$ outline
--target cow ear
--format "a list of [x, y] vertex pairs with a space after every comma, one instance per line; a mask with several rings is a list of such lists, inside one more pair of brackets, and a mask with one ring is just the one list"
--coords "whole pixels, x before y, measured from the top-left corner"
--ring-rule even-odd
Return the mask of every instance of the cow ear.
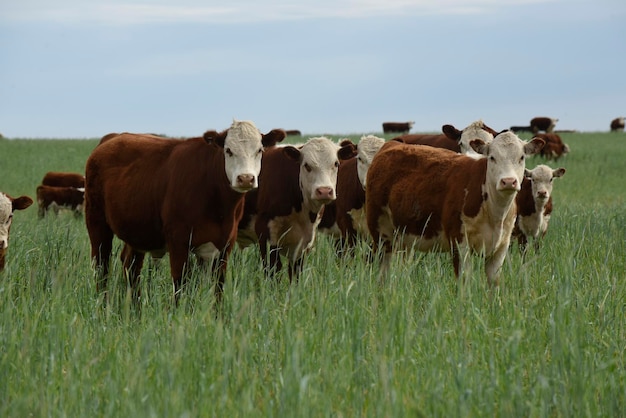
[[301, 152], [296, 148], [292, 146], [287, 146], [282, 148], [285, 155], [289, 158], [297, 162], [299, 162], [301, 158]]
[[284, 140], [286, 136], [286, 132], [281, 129], [274, 129], [266, 134], [262, 134], [262, 143], [264, 147], [268, 147], [273, 146], [280, 142]]
[[12, 200], [12, 209], [15, 210], [22, 210], [27, 208], [33, 204], [33, 200], [29, 197], [27, 196], [21, 196]]
[[356, 156], [357, 154], [357, 147], [351, 140], [345, 140], [340, 143], [341, 147], [337, 153], [339, 160], [347, 160]]
[[446, 137], [453, 140], [458, 142], [461, 138], [463, 132], [457, 129], [452, 125], [447, 124], [442, 126], [442, 131]]
[[532, 176], [532, 172], [529, 170], [525, 168], [524, 171], [524, 176], [525, 178], [529, 178], [529, 180]]
[[553, 171], [553, 177], [562, 177], [565, 173], [566, 172], [565, 168], [559, 168], [554, 170]]
[[480, 139], [475, 139], [471, 141], [470, 142], [470, 147], [475, 151], [480, 154], [485, 155], [487, 155], [488, 151], [489, 145]]
[[535, 137], [529, 142], [524, 145], [524, 150], [525, 154], [530, 155], [535, 154], [541, 150], [544, 146], [545, 145], [545, 141], [541, 138]]
[[226, 130], [220, 133], [214, 130], [208, 130], [203, 134], [203, 138], [206, 142], [210, 144], [213, 143], [221, 147], [223, 147], [228, 130]]

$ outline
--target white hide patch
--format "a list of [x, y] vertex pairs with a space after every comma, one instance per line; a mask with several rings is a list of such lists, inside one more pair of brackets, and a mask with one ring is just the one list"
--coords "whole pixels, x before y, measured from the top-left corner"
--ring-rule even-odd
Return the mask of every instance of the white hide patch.
[[0, 192], [0, 248], [8, 248], [9, 229], [11, 225], [12, 219], [12, 213], [13, 213], [11, 200], [4, 194]]
[[[248, 121], [234, 121], [229, 129], [224, 143], [225, 165], [226, 174], [232, 188], [243, 193], [251, 188], [258, 188], [258, 177], [261, 167], [261, 160], [263, 147], [262, 142], [262, 136], [260, 132], [252, 122]], [[243, 188], [238, 184], [238, 176], [253, 176], [253, 183], [251, 187]]]
[[289, 216], [276, 217], [269, 222], [269, 240], [270, 244], [280, 248], [280, 254], [289, 258], [292, 262], [302, 257], [304, 253], [310, 249], [314, 243], [318, 224], [321, 220], [321, 216], [317, 217], [314, 223], [310, 222], [308, 211], [297, 212], [294, 210]]
[[202, 244], [194, 248], [193, 252], [197, 256], [204, 260], [208, 261], [216, 259], [220, 256], [220, 251], [213, 243], [209, 242], [208, 243]]
[[357, 172], [359, 180], [365, 190], [367, 173], [374, 157], [386, 141], [382, 138], [371, 135], [363, 136], [357, 145]]
[[484, 156], [474, 151], [470, 145], [470, 142], [475, 139], [479, 139], [488, 144], [494, 139], [493, 135], [483, 129], [484, 124], [482, 120], [478, 120], [473, 122], [465, 128], [462, 131], [461, 139], [459, 141], [459, 145], [462, 153], [476, 159], [483, 158]]

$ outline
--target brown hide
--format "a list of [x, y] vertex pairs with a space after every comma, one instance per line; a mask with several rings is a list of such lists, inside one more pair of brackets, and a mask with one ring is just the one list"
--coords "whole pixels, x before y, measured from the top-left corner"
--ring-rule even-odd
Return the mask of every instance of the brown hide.
[[42, 180], [42, 185], [58, 187], [62, 187], [85, 188], [85, 176], [79, 173], [65, 172], [47, 172]]
[[39, 185], [36, 191], [38, 206], [38, 213], [39, 217], [43, 217], [51, 205], [55, 204], [60, 207], [65, 207], [73, 210], [80, 215], [84, 201], [84, 189], [79, 189], [72, 187], [56, 187], [43, 185]]
[[534, 136], [539, 137], [545, 141], [545, 145], [541, 150], [539, 154], [543, 157], [549, 160], [558, 160], [561, 156], [565, 155], [568, 151], [560, 136], [555, 133], [539, 133]]
[[408, 133], [413, 125], [409, 122], [384, 122], [382, 125], [384, 133]]
[[551, 132], [554, 128], [555, 121], [549, 117], [533, 117], [530, 122], [531, 129], [535, 134], [541, 131], [547, 132], [547, 133]]
[[461, 152], [461, 150], [457, 140], [450, 139], [449, 137], [444, 134], [408, 134], [391, 139], [394, 140], [403, 142], [407, 144], [422, 145], [427, 145], [433, 147], [447, 149], [456, 152]]

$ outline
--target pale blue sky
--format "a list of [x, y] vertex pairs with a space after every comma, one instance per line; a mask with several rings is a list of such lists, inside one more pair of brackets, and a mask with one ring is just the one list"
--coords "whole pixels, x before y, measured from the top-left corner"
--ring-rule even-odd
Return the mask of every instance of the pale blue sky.
[[437, 131], [447, 122], [460, 128], [479, 118], [497, 130], [527, 123], [534, 115], [560, 118], [557, 128], [604, 132], [613, 118], [626, 115], [626, 1], [620, 0], [325, 0], [278, 1], [256, 0], [203, 1], [73, 0], [24, 0], [0, 3], [0, 132], [8, 138], [95, 138], [113, 131], [152, 132], [175, 136], [196, 136], [208, 129], [226, 129], [234, 118], [252, 120], [263, 132], [274, 128], [299, 129], [306, 134], [380, 133], [382, 121], [415, 121], [414, 131]]

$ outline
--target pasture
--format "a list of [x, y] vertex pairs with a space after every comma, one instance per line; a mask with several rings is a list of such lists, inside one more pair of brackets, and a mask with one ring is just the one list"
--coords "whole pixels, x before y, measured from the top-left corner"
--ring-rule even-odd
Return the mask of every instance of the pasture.
[[[475, 257], [463, 283], [455, 280], [449, 255], [412, 253], [394, 257], [387, 283], [377, 282], [378, 265], [366, 262], [366, 245], [357, 247], [354, 258], [337, 259], [330, 238], [319, 234], [316, 248], [305, 262], [301, 281], [290, 286], [284, 270], [281, 282], [265, 280], [256, 247], [232, 251], [220, 314], [216, 314], [212, 282], [195, 270], [177, 309], [172, 306], [169, 264], [166, 258], [143, 267], [141, 313], [133, 309], [120, 269], [118, 240], [109, 285], [112, 300], [105, 306], [96, 293], [85, 224], [68, 212], [38, 220], [36, 205], [15, 214], [5, 272], [0, 273], [0, 416], [196, 417], [200, 416], [293, 417], [522, 416], [537, 417], [624, 416], [626, 412], [626, 198], [625, 186], [626, 135], [622, 133], [562, 133], [572, 152], [550, 167], [566, 167], [566, 176], [555, 181], [553, 196], [555, 207], [547, 237], [539, 254], [531, 251], [524, 260], [514, 245], [502, 269], [499, 289], [488, 288], [480, 259]], [[46, 171], [84, 171], [84, 162], [98, 140], [0, 140], [1, 190], [15, 196], [25, 193], [34, 198], [35, 190]], [[545, 161], [534, 156], [526, 164], [530, 168]]]

